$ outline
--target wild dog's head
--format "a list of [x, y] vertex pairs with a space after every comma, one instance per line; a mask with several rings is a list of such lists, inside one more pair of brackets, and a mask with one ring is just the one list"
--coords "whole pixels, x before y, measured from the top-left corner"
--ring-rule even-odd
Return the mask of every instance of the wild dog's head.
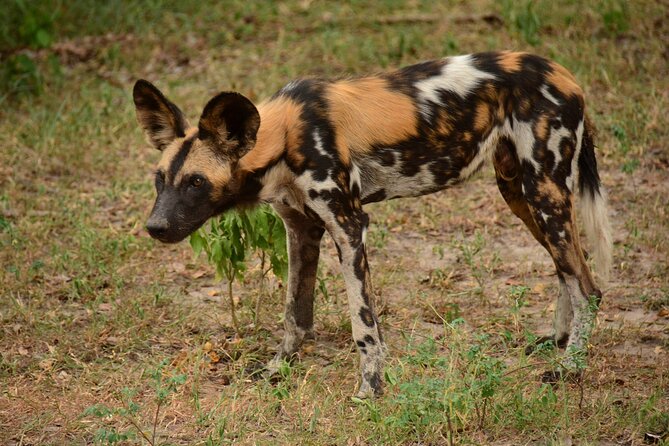
[[138, 80], [134, 86], [133, 95], [138, 120], [150, 143], [163, 153], [154, 177], [157, 197], [146, 227], [152, 237], [167, 243], [174, 243], [182, 240], [201, 226], [207, 219], [235, 206], [241, 186], [239, 176], [235, 175], [238, 160], [255, 145], [260, 119], [257, 109], [247, 98], [235, 92], [223, 92], [211, 99], [204, 108], [197, 127], [190, 127], [181, 110], [164, 96], [155, 86], [144, 80]]

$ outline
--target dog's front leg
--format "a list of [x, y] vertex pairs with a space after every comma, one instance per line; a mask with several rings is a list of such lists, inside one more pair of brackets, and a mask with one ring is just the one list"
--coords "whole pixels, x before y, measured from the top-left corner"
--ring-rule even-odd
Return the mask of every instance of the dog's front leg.
[[293, 209], [280, 205], [275, 205], [274, 208], [283, 220], [286, 229], [289, 261], [289, 274], [285, 305], [284, 336], [276, 354], [267, 367], [269, 374], [275, 373], [283, 360], [290, 357], [298, 350], [304, 339], [313, 336], [313, 311], [314, 289], [316, 279], [320, 248], [320, 242], [324, 232], [324, 228]]
[[382, 373], [385, 350], [385, 346], [373, 305], [373, 294], [369, 267], [366, 254], [365, 241], [368, 222], [368, 216], [361, 210], [357, 210], [351, 215], [336, 220], [326, 226], [337, 246], [342, 271], [346, 284], [352, 328], [352, 334], [360, 356], [361, 385], [357, 397], [364, 398], [382, 393]]

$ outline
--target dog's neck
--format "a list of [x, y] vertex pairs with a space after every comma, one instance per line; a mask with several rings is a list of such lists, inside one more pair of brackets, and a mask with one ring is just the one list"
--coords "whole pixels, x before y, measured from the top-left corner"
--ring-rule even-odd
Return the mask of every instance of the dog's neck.
[[289, 121], [292, 117], [286, 113], [283, 101], [269, 101], [260, 105], [258, 109], [260, 116], [260, 126], [257, 133], [256, 143], [253, 149], [240, 159], [238, 167], [245, 173], [252, 173], [266, 170], [284, 154], [288, 129], [294, 123]]
[[280, 98], [265, 102], [258, 107], [261, 119], [255, 147], [239, 160], [237, 170], [241, 184], [240, 193], [240, 201], [245, 204], [263, 202], [300, 202], [293, 189], [294, 175], [283, 160], [289, 145], [294, 144], [295, 134], [301, 132], [299, 110], [295, 110], [293, 104]]

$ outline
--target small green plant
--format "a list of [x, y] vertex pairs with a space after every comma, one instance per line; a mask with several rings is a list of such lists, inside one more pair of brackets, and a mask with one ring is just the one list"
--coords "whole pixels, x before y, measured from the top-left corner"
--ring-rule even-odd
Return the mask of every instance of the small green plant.
[[414, 347], [410, 344], [410, 348], [415, 349], [413, 353], [409, 354], [406, 359], [409, 364], [416, 365], [423, 367], [435, 367], [444, 368], [446, 364], [447, 358], [438, 356], [438, 346], [437, 341], [433, 338], [428, 338]]
[[445, 40], [444, 42], [443, 49], [443, 53], [446, 54], [451, 54], [456, 53], [459, 51], [459, 47], [457, 39], [453, 35], [449, 35]]
[[397, 368], [386, 370], [386, 381], [395, 388], [388, 407], [378, 407], [377, 403], [361, 401], [359, 405], [367, 411], [369, 420], [377, 425], [382, 432], [392, 438], [410, 437], [419, 442], [438, 434], [450, 444], [455, 444], [457, 433], [474, 427], [483, 429], [489, 419], [493, 401], [503, 381], [505, 369], [504, 363], [491, 354], [488, 336], [477, 336], [470, 343], [461, 329], [461, 319], [451, 323], [444, 324], [446, 330], [445, 337], [450, 339], [447, 345], [430, 337], [418, 343], [409, 338], [406, 357]]
[[336, 302], [337, 293], [330, 293], [328, 286], [329, 282], [331, 281], [333, 276], [327, 275], [322, 274], [321, 268], [319, 266], [317, 277], [316, 292], [321, 294], [324, 302], [330, 302], [332, 297], [335, 304]]
[[[82, 415], [101, 419], [106, 425], [100, 427], [95, 434], [95, 441], [106, 444], [112, 444], [133, 439], [138, 435], [147, 443], [152, 446], [156, 445], [156, 433], [160, 411], [168, 401], [169, 397], [178, 391], [185, 383], [187, 378], [186, 374], [178, 374], [167, 368], [169, 361], [165, 360], [155, 369], [148, 370], [148, 375], [151, 379], [151, 386], [153, 390], [153, 401], [155, 408], [153, 414], [147, 412], [148, 408], [137, 402], [137, 390], [133, 388], [124, 388], [118, 393], [117, 398], [120, 404], [114, 408], [104, 404], [96, 404], [87, 408]], [[108, 423], [119, 417], [131, 426], [127, 428], [119, 428]]]
[[523, 307], [527, 305], [526, 297], [528, 292], [531, 291], [529, 287], [522, 285], [511, 285], [509, 292], [509, 297], [513, 300], [512, 307], [512, 311], [517, 312]]
[[495, 253], [488, 261], [480, 256], [486, 245], [486, 240], [483, 234], [476, 230], [473, 240], [463, 240], [454, 243], [455, 247], [460, 251], [462, 260], [470, 269], [473, 276], [477, 283], [478, 287], [475, 292], [482, 296], [483, 294], [485, 283], [490, 274], [499, 263], [501, 258]]
[[513, 318], [514, 326], [518, 332], [520, 328], [520, 310], [527, 305], [526, 295], [530, 291], [529, 287], [521, 285], [512, 285], [508, 293], [511, 300], [512, 298], [511, 309], [511, 313]]
[[0, 83], [2, 87], [0, 99], [1, 100], [8, 96], [15, 96], [23, 94], [42, 94], [44, 81], [42, 73], [37, 64], [32, 58], [25, 54], [16, 54], [7, 57], [2, 63], [0, 70]]
[[444, 268], [436, 268], [431, 270], [429, 276], [427, 280], [430, 286], [436, 289], [440, 290], [445, 291], [452, 287], [454, 274], [453, 270], [448, 270]]
[[[283, 223], [277, 215], [268, 206], [262, 206], [256, 209], [248, 211], [234, 211], [228, 212], [216, 219], [212, 219], [208, 232], [201, 230], [191, 235], [190, 240], [191, 245], [196, 255], [204, 251], [209, 261], [216, 269], [216, 278], [227, 280], [228, 295], [233, 326], [236, 332], [240, 333], [239, 324], [236, 314], [233, 292], [233, 282], [238, 279], [242, 280], [249, 254], [256, 252], [259, 256], [261, 262], [262, 278], [271, 270], [277, 277], [285, 279], [288, 266], [285, 229]], [[269, 261], [269, 268], [265, 269], [267, 257]]]
[[272, 391], [273, 396], [279, 401], [281, 401], [290, 397], [290, 385], [294, 371], [291, 365], [288, 361], [283, 360], [280, 365], [278, 371], [278, 375], [280, 379], [277, 383]]

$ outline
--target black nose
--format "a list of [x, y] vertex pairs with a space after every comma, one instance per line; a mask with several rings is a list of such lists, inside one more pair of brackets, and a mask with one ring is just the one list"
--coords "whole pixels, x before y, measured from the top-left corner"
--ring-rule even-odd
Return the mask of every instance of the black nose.
[[166, 220], [154, 220], [152, 219], [147, 222], [146, 228], [150, 235], [154, 238], [160, 238], [165, 235], [170, 226]]

